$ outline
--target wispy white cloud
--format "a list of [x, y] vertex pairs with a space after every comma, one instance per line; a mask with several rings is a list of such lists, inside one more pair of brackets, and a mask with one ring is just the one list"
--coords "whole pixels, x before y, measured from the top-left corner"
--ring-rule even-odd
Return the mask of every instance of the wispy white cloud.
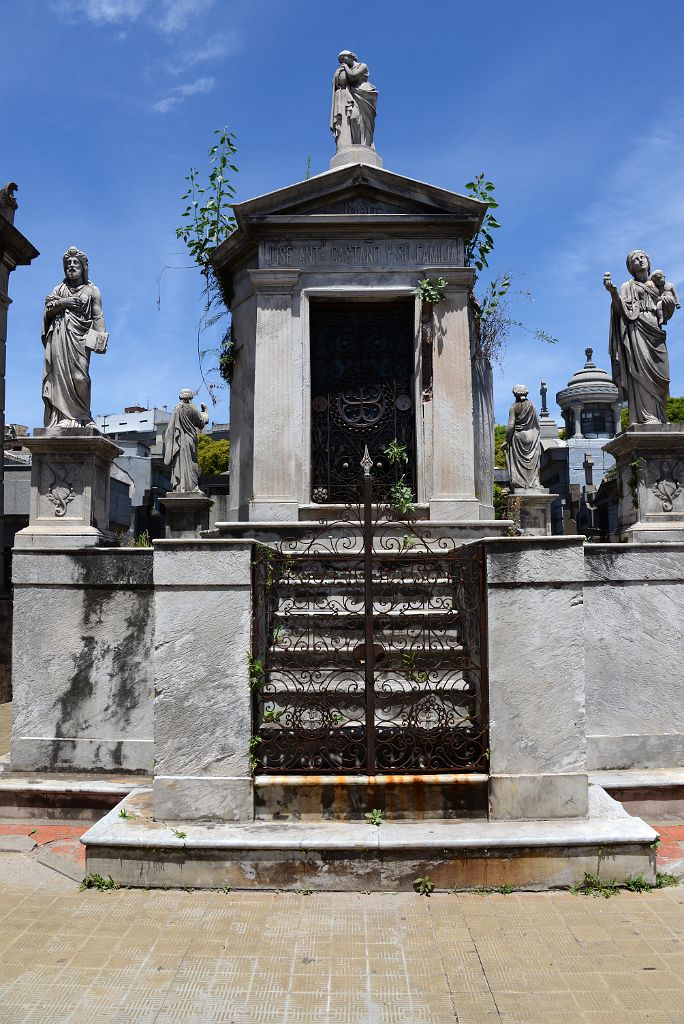
[[185, 99], [193, 95], [200, 94], [207, 94], [213, 91], [216, 81], [213, 77], [201, 77], [190, 83], [185, 83], [174, 88], [170, 95], [160, 100], [152, 106], [152, 110], [161, 114], [165, 114], [178, 105]]
[[214, 0], [163, 0], [161, 16], [154, 5], [155, 9], [152, 13], [159, 28], [163, 33], [170, 34], [183, 31], [202, 13], [212, 6]]
[[633, 248], [643, 248], [651, 256], [653, 267], [664, 266], [670, 278], [681, 283], [684, 278], [684, 254], [680, 240], [684, 232], [684, 195], [681, 184], [681, 168], [684, 163], [684, 119], [671, 117], [664, 119], [625, 148], [622, 156], [602, 179], [573, 227], [573, 238], [569, 245], [563, 244], [556, 255], [555, 263], [570, 286], [582, 286], [588, 274], [595, 278], [598, 264], [603, 270], [626, 273], [623, 259]]
[[135, 22], [143, 16], [158, 31], [166, 35], [172, 35], [185, 31], [193, 21], [213, 5], [214, 0], [54, 0], [53, 7], [62, 15], [75, 19], [84, 17], [94, 25], [121, 25]]
[[166, 63], [166, 69], [175, 74], [182, 73], [199, 64], [224, 57], [236, 53], [240, 47], [242, 41], [236, 32], [215, 37], [210, 41], [206, 43], [176, 54], [173, 58]]

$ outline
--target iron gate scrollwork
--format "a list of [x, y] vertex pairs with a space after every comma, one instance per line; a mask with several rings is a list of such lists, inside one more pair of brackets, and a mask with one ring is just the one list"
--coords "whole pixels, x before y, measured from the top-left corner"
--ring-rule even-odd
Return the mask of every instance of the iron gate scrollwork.
[[255, 727], [254, 756], [258, 773], [378, 774], [487, 771], [487, 689], [484, 549], [482, 543], [459, 545], [449, 538], [431, 535], [429, 525], [397, 519], [387, 506], [372, 504], [370, 475], [364, 476], [365, 500], [347, 510], [345, 519], [321, 525], [305, 538], [286, 539], [273, 546], [258, 545], [254, 562], [254, 634], [252, 660]]
[[404, 301], [399, 303], [311, 304], [311, 463], [312, 473], [311, 496], [314, 503], [344, 503], [356, 500], [358, 469], [365, 447], [369, 447], [373, 458], [376, 494], [386, 493], [397, 480], [397, 471], [387, 460], [384, 451], [393, 438], [406, 447], [408, 461], [402, 468], [407, 484], [415, 489], [415, 419], [413, 395], [413, 305]]

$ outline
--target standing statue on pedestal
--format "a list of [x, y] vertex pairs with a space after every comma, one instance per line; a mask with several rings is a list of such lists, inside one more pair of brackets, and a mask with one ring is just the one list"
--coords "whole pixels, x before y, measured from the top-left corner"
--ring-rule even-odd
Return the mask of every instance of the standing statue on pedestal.
[[200, 472], [197, 453], [198, 437], [208, 422], [207, 406], [202, 403], [201, 412], [192, 401], [194, 394], [191, 389], [182, 389], [179, 395], [180, 402], [174, 409], [164, 437], [164, 464], [171, 467], [172, 490], [176, 492], [202, 494], [198, 486]]
[[634, 250], [627, 255], [626, 265], [633, 279], [624, 283], [618, 290], [612, 282], [610, 272], [604, 275], [604, 285], [611, 296], [610, 352], [613, 379], [620, 390], [621, 397], [628, 402], [630, 424], [667, 423], [666, 406], [669, 389], [669, 363], [666, 345], [666, 334], [662, 327], [672, 316], [679, 303], [676, 292], [661, 270], [650, 277], [650, 257], [642, 250]]
[[71, 246], [63, 256], [65, 279], [46, 297], [43, 321], [42, 340], [45, 351], [42, 392], [45, 407], [44, 424], [46, 428], [94, 426], [91, 410], [91, 382], [89, 366], [91, 352], [102, 353], [106, 352], [108, 337], [103, 316], [100, 290], [89, 280], [87, 255]]
[[512, 491], [529, 490], [540, 490], [539, 474], [541, 451], [539, 422], [534, 404], [527, 398], [528, 388], [523, 385], [515, 385], [512, 390], [515, 400], [510, 409], [506, 435], [506, 454]]
[[340, 65], [334, 75], [332, 94], [331, 130], [334, 135], [338, 152], [346, 147], [359, 145], [374, 148], [373, 142], [378, 92], [368, 80], [369, 74], [367, 65], [359, 62], [357, 56], [350, 51], [342, 51], [338, 58]]

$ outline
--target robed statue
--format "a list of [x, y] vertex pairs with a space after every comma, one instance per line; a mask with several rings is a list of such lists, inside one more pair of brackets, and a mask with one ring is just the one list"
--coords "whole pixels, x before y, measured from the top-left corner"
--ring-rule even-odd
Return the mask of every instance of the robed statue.
[[208, 422], [207, 406], [201, 403], [201, 412], [192, 401], [193, 395], [192, 389], [181, 389], [179, 396], [180, 402], [174, 409], [164, 436], [164, 463], [171, 468], [171, 479], [173, 492], [180, 492], [202, 494], [198, 486], [200, 472], [198, 464], [198, 437]]
[[680, 305], [674, 286], [665, 280], [663, 271], [651, 271], [649, 255], [640, 250], [634, 250], [627, 255], [626, 266], [633, 279], [622, 284], [619, 289], [613, 284], [609, 272], [604, 275], [604, 285], [611, 296], [610, 351], [613, 378], [628, 406], [630, 423], [641, 424], [667, 423], [666, 405], [670, 378], [664, 326]]
[[46, 428], [94, 426], [91, 410], [91, 380], [89, 370], [91, 352], [104, 353], [107, 347], [108, 337], [103, 316], [100, 290], [89, 280], [88, 255], [71, 246], [63, 256], [64, 278], [46, 298], [43, 320], [42, 337], [44, 348], [44, 365], [42, 387], [44, 406], [44, 424]]
[[539, 474], [541, 453], [540, 430], [537, 414], [534, 404], [528, 398], [528, 388], [523, 385], [515, 385], [512, 390], [516, 401], [510, 407], [506, 436], [506, 455], [509, 471], [510, 484], [513, 492], [523, 490], [540, 490]]
[[338, 55], [339, 66], [335, 73], [332, 90], [331, 130], [335, 138], [337, 151], [353, 145], [359, 145], [374, 148], [373, 142], [378, 92], [369, 81], [368, 65], [359, 62], [357, 56], [350, 51], [343, 51]]

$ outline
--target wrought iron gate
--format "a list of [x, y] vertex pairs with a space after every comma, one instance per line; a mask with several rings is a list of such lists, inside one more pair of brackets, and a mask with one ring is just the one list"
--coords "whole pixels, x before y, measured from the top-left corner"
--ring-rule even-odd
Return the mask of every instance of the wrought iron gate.
[[357, 499], [358, 466], [367, 445], [373, 458], [376, 495], [386, 491], [396, 482], [396, 470], [383, 453], [393, 438], [405, 447], [408, 460], [402, 468], [407, 484], [415, 490], [415, 420], [413, 394], [414, 332], [412, 303], [404, 301], [396, 303], [311, 304], [311, 391], [312, 501], [319, 503], [345, 503]]
[[428, 525], [395, 518], [387, 506], [373, 506], [369, 459], [365, 466], [363, 502], [343, 520], [322, 525], [305, 540], [289, 538], [274, 546], [258, 545], [254, 565], [254, 634], [250, 679], [254, 694], [255, 735], [252, 747], [256, 770], [261, 773], [360, 774], [464, 772], [487, 770], [485, 568], [483, 544], [458, 545], [444, 537], [431, 538]]

